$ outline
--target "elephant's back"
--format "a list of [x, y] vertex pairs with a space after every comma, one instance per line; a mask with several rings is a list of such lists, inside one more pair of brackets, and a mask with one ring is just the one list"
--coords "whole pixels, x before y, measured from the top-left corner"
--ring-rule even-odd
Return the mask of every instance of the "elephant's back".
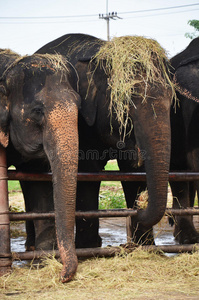
[[89, 60], [96, 54], [101, 46], [104, 42], [104, 41], [93, 36], [84, 34], [66, 34], [48, 43], [35, 52], [38, 53], [43, 54], [48, 53], [53, 54], [58, 53], [66, 57], [71, 63], [75, 65], [78, 60], [84, 61]]
[[199, 37], [191, 41], [187, 48], [178, 54], [171, 58], [171, 62], [172, 66], [175, 70], [180, 67], [184, 65], [188, 64], [195, 61], [199, 59]]

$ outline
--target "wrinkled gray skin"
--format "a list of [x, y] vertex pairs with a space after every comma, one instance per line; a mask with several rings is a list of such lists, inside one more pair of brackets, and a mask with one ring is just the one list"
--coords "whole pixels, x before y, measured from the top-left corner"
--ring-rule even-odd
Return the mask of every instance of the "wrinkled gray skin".
[[[72, 67], [65, 62], [68, 71], [64, 72], [56, 69], [56, 63], [54, 64], [47, 57], [34, 55], [23, 58], [8, 68], [0, 82], [0, 142], [4, 147], [8, 147], [9, 137], [21, 160], [20, 170], [52, 170], [53, 178], [53, 195], [55, 211], [57, 242], [63, 265], [61, 276], [63, 282], [71, 280], [76, 272], [77, 266], [77, 259], [75, 251], [74, 236], [76, 185], [78, 158], [78, 127], [77, 129], [78, 108], [80, 101], [80, 96], [76, 93], [77, 83], [77, 77]], [[45, 210], [45, 204], [46, 198], [50, 203], [49, 207], [53, 208], [52, 197], [52, 186], [50, 183], [46, 185], [30, 183], [23, 183], [22, 186], [25, 197], [29, 202], [28, 210], [34, 210], [35, 206]], [[40, 234], [43, 234], [43, 240], [50, 233], [45, 234], [44, 230], [48, 227], [43, 222]], [[39, 239], [36, 232], [32, 231], [34, 236]], [[40, 193], [36, 203], [36, 196], [39, 191]], [[43, 247], [41, 238], [41, 243], [38, 247]], [[39, 231], [39, 224], [36, 229]]]
[[[131, 134], [126, 137], [123, 144], [119, 132], [119, 125], [113, 113], [112, 125], [113, 131], [111, 134], [109, 105], [110, 101], [110, 95], [107, 89], [107, 77], [103, 69], [99, 65], [95, 72], [88, 93], [89, 79], [88, 81], [89, 72], [96, 68], [95, 60], [91, 61], [99, 49], [103, 41], [91, 36], [79, 34], [70, 34], [61, 37], [44, 46], [36, 52], [41, 53], [59, 53], [67, 58], [76, 68], [79, 78], [79, 93], [82, 99], [79, 117], [79, 141], [80, 145], [79, 162], [79, 171], [92, 172], [102, 171], [108, 159], [117, 158], [120, 170], [123, 171], [143, 171], [145, 168], [147, 175], [147, 185], [149, 193], [149, 203], [146, 210], [139, 210], [138, 217], [132, 220], [133, 226], [132, 230], [135, 241], [148, 243], [151, 238], [153, 244], [152, 226], [158, 222], [164, 214], [166, 205], [167, 195], [168, 175], [170, 156], [170, 113], [171, 91], [159, 85], [149, 86], [147, 101], [143, 102], [140, 98], [132, 95], [132, 99], [136, 107], [132, 106], [130, 109], [130, 117], [133, 127]], [[76, 247], [91, 247], [101, 246], [101, 239], [98, 233], [99, 220], [84, 219], [76, 221]], [[77, 189], [77, 210], [92, 210], [98, 208], [98, 201], [100, 182], [79, 182]], [[134, 207], [137, 193], [143, 189], [144, 185], [140, 182], [122, 182], [123, 187], [128, 207]], [[141, 160], [138, 153], [143, 153], [144, 165], [140, 166]], [[144, 90], [144, 84], [138, 88]], [[156, 117], [154, 114], [153, 104], [155, 107]], [[129, 123], [127, 130], [131, 129]]]
[[[173, 67], [174, 79], [178, 83], [179, 89], [177, 96], [179, 100], [179, 105], [176, 106], [176, 111], [173, 107], [171, 110], [172, 148], [171, 155], [171, 171], [183, 170], [199, 171], [199, 38], [196, 38], [190, 43], [186, 49], [171, 59], [171, 63]], [[199, 181], [195, 182], [170, 182], [174, 199], [173, 206], [175, 208], [181, 207], [186, 208], [194, 205], [195, 190], [199, 194]], [[192, 216], [177, 216], [175, 219], [175, 224], [174, 235], [180, 244], [187, 244], [199, 242], [199, 235], [194, 226]]]
[[[23, 192], [25, 201], [26, 211], [40, 211], [41, 204], [43, 210], [54, 210], [53, 203], [52, 184], [47, 182], [20, 182]], [[26, 250], [34, 250], [36, 246], [36, 248], [48, 249], [54, 247], [56, 242], [54, 238], [55, 236], [55, 229], [54, 222], [47, 220], [34, 220], [34, 222], [26, 221], [26, 229], [27, 233]], [[9, 141], [9, 145], [6, 149], [7, 159], [7, 166], [14, 165], [18, 171], [40, 172], [45, 172], [49, 170], [49, 164], [45, 165], [43, 161], [42, 165], [41, 167], [41, 162], [33, 161], [30, 163], [26, 163], [23, 158], [20, 154], [13, 146], [11, 141]], [[6, 70], [15, 60], [20, 58], [20, 55], [8, 49], [0, 49], [0, 78]], [[1, 106], [0, 117], [1, 123], [5, 122], [5, 126], [7, 126], [7, 121], [6, 117], [7, 115], [6, 104]], [[44, 194], [48, 194], [48, 198], [50, 197], [52, 201], [42, 201]], [[43, 234], [48, 227], [48, 235]], [[1, 92], [1, 104], [4, 96]], [[51, 192], [47, 192], [50, 188]], [[34, 203], [34, 207], [32, 207], [32, 203]]]

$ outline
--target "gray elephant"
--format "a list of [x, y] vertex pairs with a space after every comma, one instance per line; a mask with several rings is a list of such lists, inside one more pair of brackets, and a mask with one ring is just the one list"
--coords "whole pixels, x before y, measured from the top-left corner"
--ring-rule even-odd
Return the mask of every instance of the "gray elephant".
[[[171, 61], [173, 75], [177, 91], [177, 96], [179, 100], [179, 104], [175, 107], [171, 109], [172, 148], [171, 153], [171, 170], [176, 170], [199, 171], [199, 119], [199, 84], [199, 38], [196, 38], [190, 43], [186, 49], [172, 58]], [[194, 205], [195, 190], [199, 194], [199, 181], [195, 182], [170, 182], [174, 199], [173, 206], [175, 208], [181, 207], [186, 208]], [[174, 237], [182, 244], [187, 244], [199, 242], [199, 235], [194, 226], [192, 216], [175, 217], [175, 222]]]
[[[24, 196], [25, 202], [26, 211], [41, 211], [39, 210], [54, 211], [53, 200], [53, 192], [52, 183], [46, 182], [29, 182], [23, 181], [20, 182]], [[26, 221], [26, 226], [27, 238], [25, 246], [26, 246], [26, 250], [43, 249], [52, 249], [56, 247], [55, 230], [55, 226], [54, 221], [50, 220], [36, 220], [32, 221]], [[35, 172], [45, 172], [49, 171], [49, 163], [36, 161], [26, 162], [24, 160], [20, 153], [13, 147], [11, 139], [7, 148], [6, 147], [7, 161], [7, 166], [14, 165], [18, 171]], [[7, 68], [18, 59], [21, 59], [20, 55], [14, 52], [9, 49], [0, 49], [0, 76], [3, 76], [4, 72], [6, 72]], [[1, 105], [0, 118], [3, 122], [3, 118], [7, 115], [7, 111], [3, 110], [7, 107], [5, 104]], [[3, 97], [5, 97], [5, 102], [7, 98], [1, 94], [1, 104], [3, 104]], [[42, 200], [46, 197], [46, 201]], [[6, 119], [5, 124], [8, 123]]]
[[[76, 91], [77, 89], [77, 76], [73, 68], [64, 58], [59, 55], [37, 55], [39, 54], [16, 59], [5, 71], [0, 81], [0, 110], [1, 114], [0, 123], [0, 141], [4, 148], [8, 146], [9, 138], [17, 153], [21, 170], [52, 170], [53, 178], [53, 198], [51, 194], [52, 189], [50, 185], [43, 189], [42, 182], [39, 186], [39, 191], [35, 191], [33, 183], [29, 183], [23, 189], [24, 193], [31, 205], [31, 201], [35, 199], [37, 193], [41, 191], [40, 201], [49, 197], [49, 202], [54, 198], [56, 229], [58, 247], [63, 264], [63, 269], [61, 275], [63, 282], [68, 281], [72, 278], [76, 271], [77, 267], [77, 259], [75, 251], [74, 236], [75, 208], [78, 155], [78, 109], [80, 102], [80, 98]], [[41, 231], [46, 228], [43, 223]], [[12, 151], [11, 155], [13, 160]]]
[[[168, 175], [170, 156], [170, 111], [172, 88], [168, 77], [166, 55], [159, 62], [160, 46], [156, 43], [150, 40], [133, 37], [125, 37], [117, 39], [109, 43], [88, 35], [78, 34], [67, 34], [51, 42], [39, 49], [36, 53], [58, 53], [64, 56], [74, 67], [79, 77], [79, 93], [81, 97], [81, 106], [79, 112], [79, 172], [97, 172], [102, 170], [109, 159], [117, 158], [120, 171], [141, 171], [146, 170], [147, 176], [147, 185], [149, 197], [147, 209], [138, 209], [138, 216], [132, 219], [132, 234], [136, 242], [145, 243], [153, 243], [152, 226], [158, 222], [164, 214], [167, 200]], [[76, 221], [76, 247], [92, 247], [101, 246], [101, 239], [98, 232], [99, 226], [99, 219], [85, 219]], [[77, 210], [92, 210], [98, 208], [98, 201], [100, 182], [79, 182], [77, 188]], [[137, 193], [146, 187], [142, 182], [122, 182], [128, 208], [136, 207], [136, 199]], [[117, 62], [105, 55], [106, 51], [104, 47], [108, 46], [108, 50], [115, 49], [117, 40], [127, 49]], [[127, 75], [124, 81], [128, 82], [129, 90], [122, 95], [119, 90], [123, 90], [122, 81], [122, 71]], [[154, 79], [150, 81], [151, 69], [148, 73], [147, 63], [141, 64], [144, 60], [150, 63], [155, 70]], [[118, 70], [113, 76], [112, 71], [115, 65], [120, 65]], [[123, 101], [118, 104], [115, 98], [119, 98]], [[114, 79], [118, 74], [119, 79], [115, 84]], [[121, 60], [125, 57], [129, 58], [128, 62]], [[135, 49], [140, 42], [141, 48]], [[144, 57], [148, 51], [149, 57]], [[134, 69], [134, 75], [130, 74]], [[134, 84], [130, 81], [134, 78]], [[155, 51], [153, 45], [157, 46]], [[118, 109], [121, 104], [122, 109]], [[139, 60], [141, 55], [141, 63]], [[114, 86], [116, 84], [116, 92]]]

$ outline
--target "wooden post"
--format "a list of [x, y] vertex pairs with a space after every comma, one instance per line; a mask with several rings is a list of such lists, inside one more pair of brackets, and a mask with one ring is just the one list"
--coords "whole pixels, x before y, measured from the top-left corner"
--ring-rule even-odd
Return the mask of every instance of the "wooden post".
[[132, 221], [131, 216], [127, 216], [129, 217], [126, 217], [126, 225], [127, 239], [127, 243], [131, 243], [132, 241]]
[[8, 211], [9, 213], [8, 196], [7, 174], [7, 170], [6, 153], [5, 148], [3, 148], [0, 144], [0, 253], [4, 254], [0, 257], [0, 276], [1, 276], [7, 273], [11, 270], [11, 266], [12, 262], [11, 260], [10, 243], [10, 223], [9, 216]]

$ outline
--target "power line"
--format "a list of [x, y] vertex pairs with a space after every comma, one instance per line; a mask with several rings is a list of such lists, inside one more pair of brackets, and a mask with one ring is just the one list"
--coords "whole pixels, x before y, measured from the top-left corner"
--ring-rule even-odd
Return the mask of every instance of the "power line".
[[163, 10], [167, 10], [181, 8], [193, 6], [198, 6], [199, 4], [199, 3], [194, 3], [196, 4], [192, 4], [177, 6], [170, 7], [160, 8], [152, 9], [142, 10], [134, 11], [124, 12], [119, 13], [121, 14], [132, 14], [137, 13], [150, 12]]
[[125, 20], [130, 19], [144, 18], [151, 17], [161, 16], [168, 15], [183, 13], [192, 12], [190, 11], [195, 11], [199, 10], [199, 8], [194, 8], [196, 9], [191, 9], [184, 11], [167, 12], [163, 13], [155, 14], [150, 14], [139, 16], [133, 16], [125, 17]]
[[90, 15], [81, 15], [65, 16], [38, 16], [22, 17], [24, 16], [16, 17], [0, 17], [0, 19], [48, 19], [63, 18], [74, 18], [89, 17], [95, 17], [99, 15], [97, 14], [94, 14]]
[[[17, 19], [15, 20], [22, 19], [22, 20], [29, 19], [45, 19], [70, 18], [81, 18], [94, 17], [98, 17], [98, 14], [93, 14], [89, 15], [82, 15], [64, 16], [44, 16], [22, 17], [24, 16], [18, 17], [0, 17], [0, 19], [4, 20], [9, 19]], [[182, 5], [178, 6], [168, 7], [152, 9], [142, 10], [132, 11], [126, 12], [122, 12], [119, 14], [132, 14], [141, 13], [157, 11], [166, 10], [182, 8], [194, 6], [198, 6], [199, 4], [199, 3], [195, 3], [195, 4]]]

